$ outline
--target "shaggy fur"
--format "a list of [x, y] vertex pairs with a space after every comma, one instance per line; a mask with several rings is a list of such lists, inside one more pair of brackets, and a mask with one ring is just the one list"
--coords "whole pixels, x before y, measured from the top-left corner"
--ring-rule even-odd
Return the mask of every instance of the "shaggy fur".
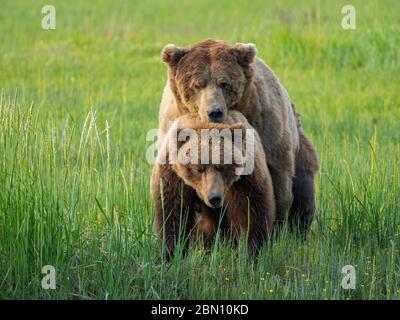
[[257, 131], [261, 139], [267, 159], [268, 167], [272, 177], [277, 208], [277, 221], [284, 221], [289, 210], [295, 221], [301, 222], [300, 229], [307, 231], [314, 215], [315, 205], [315, 175], [319, 168], [318, 161], [313, 145], [301, 128], [287, 92], [273, 72], [260, 58], [256, 57], [257, 51], [253, 44], [238, 44], [231, 46], [222, 41], [209, 40], [184, 48], [179, 48], [172, 45], [166, 46], [162, 53], [162, 59], [168, 66], [168, 77], [160, 107], [159, 122], [161, 131], [167, 133], [171, 122], [180, 116], [189, 113], [196, 113], [204, 121], [225, 122], [229, 110], [239, 110]]
[[[208, 243], [213, 241], [216, 230], [220, 226], [222, 234], [227, 234], [235, 239], [243, 234], [248, 235], [249, 248], [252, 253], [256, 253], [267, 237], [271, 230], [275, 216], [275, 206], [272, 183], [266, 162], [262, 145], [257, 133], [255, 131], [254, 155], [254, 169], [251, 175], [236, 176], [235, 171], [239, 164], [202, 165], [186, 164], [156, 164], [153, 170], [151, 184], [151, 191], [155, 208], [156, 230], [158, 234], [161, 247], [166, 249], [168, 259], [172, 257], [177, 240], [183, 236], [185, 241], [190, 236], [200, 236]], [[182, 116], [175, 121], [173, 128], [213, 129], [214, 128], [247, 129], [251, 128], [246, 119], [238, 112], [232, 111], [227, 118], [227, 124], [215, 124], [208, 122], [203, 122], [196, 116]], [[220, 209], [213, 207], [208, 201], [208, 195], [215, 191], [221, 191], [223, 195], [223, 205]], [[167, 145], [168, 137], [163, 145], [161, 153], [168, 152]], [[191, 142], [189, 141], [178, 145], [178, 150]]]

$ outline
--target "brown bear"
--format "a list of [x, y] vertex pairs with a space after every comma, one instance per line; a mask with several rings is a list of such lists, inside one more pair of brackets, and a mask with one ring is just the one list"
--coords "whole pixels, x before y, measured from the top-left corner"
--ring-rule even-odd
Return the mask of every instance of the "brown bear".
[[[164, 157], [165, 163], [157, 162], [153, 169], [151, 183], [151, 190], [155, 211], [155, 223], [160, 242], [160, 246], [165, 249], [167, 258], [171, 258], [174, 252], [175, 245], [179, 238], [185, 239], [191, 235], [202, 236], [205, 241], [211, 243], [219, 226], [222, 235], [228, 235], [237, 240], [243, 233], [247, 237], [250, 253], [257, 253], [259, 248], [263, 244], [271, 230], [275, 217], [275, 204], [272, 183], [260, 138], [257, 133], [248, 123], [244, 116], [236, 111], [231, 111], [224, 124], [219, 124], [203, 121], [196, 115], [190, 115], [182, 116], [176, 119], [167, 134], [159, 153], [159, 159]], [[192, 149], [200, 157], [204, 148], [209, 155], [208, 164], [201, 161], [183, 161], [179, 156], [171, 164], [171, 142], [176, 144], [176, 150], [179, 155], [182, 150], [186, 156]], [[229, 138], [222, 134], [216, 142], [211, 135], [202, 137], [200, 131], [206, 129], [211, 130], [216, 129], [218, 133], [228, 130]], [[173, 135], [174, 131], [179, 135], [186, 128], [192, 129], [196, 135], [180, 142]], [[241, 138], [243, 148], [239, 148], [237, 144], [231, 144], [235, 129], [243, 133]], [[251, 170], [245, 174], [243, 168], [252, 160]], [[248, 140], [249, 134], [248, 130], [252, 130], [254, 138]], [[231, 155], [231, 161], [226, 161], [226, 154]], [[216, 154], [211, 152], [216, 149]]]
[[164, 134], [168, 131], [170, 122], [182, 115], [189, 113], [197, 113], [202, 121], [225, 122], [229, 110], [239, 110], [257, 131], [261, 139], [264, 150], [268, 157], [268, 167], [272, 177], [277, 209], [277, 221], [284, 221], [288, 212], [290, 221], [298, 228], [307, 232], [313, 219], [315, 208], [315, 175], [319, 168], [317, 156], [313, 145], [301, 127], [287, 92], [273, 72], [260, 58], [256, 57], [257, 49], [253, 44], [238, 44], [231, 46], [223, 41], [208, 40], [185, 48], [168, 45], [162, 50], [162, 59], [168, 66], [168, 77], [160, 106], [159, 127]]

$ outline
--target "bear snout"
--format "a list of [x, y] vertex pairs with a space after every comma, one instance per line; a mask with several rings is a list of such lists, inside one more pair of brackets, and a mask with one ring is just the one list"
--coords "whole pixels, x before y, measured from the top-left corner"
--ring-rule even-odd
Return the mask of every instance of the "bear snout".
[[212, 122], [222, 122], [224, 117], [224, 111], [222, 107], [218, 106], [214, 106], [212, 107], [211, 107], [207, 114], [208, 114], [209, 120]]
[[221, 193], [214, 192], [208, 197], [208, 201], [214, 208], [218, 208], [221, 207], [222, 203], [222, 197]]

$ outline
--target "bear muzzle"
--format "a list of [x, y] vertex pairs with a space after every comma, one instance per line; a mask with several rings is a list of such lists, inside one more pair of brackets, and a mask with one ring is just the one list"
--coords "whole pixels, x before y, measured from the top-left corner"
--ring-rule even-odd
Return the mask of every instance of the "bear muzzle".
[[221, 207], [222, 203], [222, 195], [218, 192], [214, 192], [208, 197], [208, 201], [211, 205], [213, 208], [217, 208]]
[[222, 122], [224, 118], [224, 109], [218, 105], [216, 106], [211, 107], [207, 114], [208, 114], [208, 117], [211, 122]]

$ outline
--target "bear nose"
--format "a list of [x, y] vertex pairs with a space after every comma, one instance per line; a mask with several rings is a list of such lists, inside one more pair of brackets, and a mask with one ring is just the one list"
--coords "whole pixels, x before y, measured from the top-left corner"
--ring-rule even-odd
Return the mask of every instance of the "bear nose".
[[211, 205], [215, 207], [219, 207], [221, 205], [221, 201], [222, 199], [220, 193], [212, 193], [209, 197], [209, 199], [208, 199]]
[[223, 110], [222, 108], [218, 106], [219, 107], [214, 107], [208, 112], [208, 116], [211, 121], [216, 122], [220, 122], [222, 120], [223, 116]]

